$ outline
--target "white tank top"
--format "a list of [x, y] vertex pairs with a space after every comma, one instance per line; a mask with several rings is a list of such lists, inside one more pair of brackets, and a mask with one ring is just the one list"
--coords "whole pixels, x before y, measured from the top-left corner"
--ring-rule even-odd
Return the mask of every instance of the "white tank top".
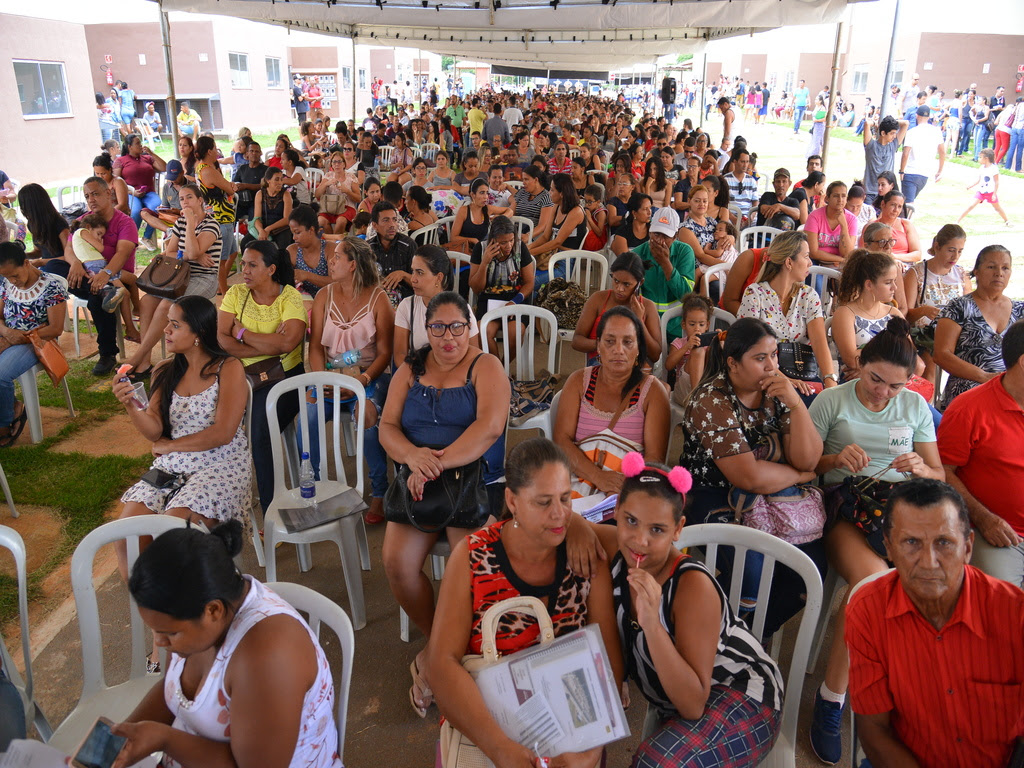
[[[251, 587], [232, 623], [211, 667], [194, 700], [189, 701], [181, 691], [180, 678], [186, 659], [176, 654], [171, 655], [164, 683], [164, 695], [167, 706], [174, 718], [173, 727], [188, 733], [219, 742], [230, 742], [230, 697], [224, 687], [224, 677], [233, 652], [249, 629], [264, 618], [281, 614], [293, 617], [305, 628], [315, 649], [318, 669], [315, 682], [304, 696], [298, 739], [289, 768], [344, 768], [338, 755], [333, 684], [330, 668], [319, 642], [300, 615], [283, 599], [250, 576], [244, 576]], [[179, 768], [179, 764], [165, 754], [162, 763], [165, 768]]]

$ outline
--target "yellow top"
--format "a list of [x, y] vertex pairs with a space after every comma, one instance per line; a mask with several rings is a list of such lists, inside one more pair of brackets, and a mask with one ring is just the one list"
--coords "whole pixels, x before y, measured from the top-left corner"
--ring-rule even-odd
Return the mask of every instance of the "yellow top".
[[[230, 287], [224, 297], [219, 309], [237, 317], [244, 307], [244, 313], [239, 319], [246, 328], [257, 333], [267, 334], [276, 332], [285, 321], [296, 319], [306, 324], [308, 319], [301, 295], [294, 286], [284, 286], [280, 294], [271, 305], [261, 305], [251, 298], [246, 302], [251, 290], [244, 284], [237, 284]], [[287, 371], [302, 363], [302, 340], [294, 349], [281, 356], [283, 368]], [[262, 355], [240, 360], [245, 366], [267, 359], [271, 355]]]

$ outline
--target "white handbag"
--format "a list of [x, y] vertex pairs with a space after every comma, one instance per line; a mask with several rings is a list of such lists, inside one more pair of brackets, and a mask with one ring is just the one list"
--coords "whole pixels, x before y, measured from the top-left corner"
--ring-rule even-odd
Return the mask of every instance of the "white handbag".
[[[534, 597], [520, 596], [501, 601], [491, 606], [484, 614], [481, 621], [482, 655], [465, 655], [462, 660], [463, 667], [475, 678], [481, 670], [498, 663], [500, 659], [496, 642], [497, 621], [505, 614], [514, 611], [533, 615], [537, 620], [539, 627], [539, 646], [549, 645], [554, 639], [554, 631], [551, 619], [542, 601]], [[452, 726], [449, 720], [445, 719], [441, 726], [440, 737], [441, 768], [495, 768], [494, 763], [462, 733]]]

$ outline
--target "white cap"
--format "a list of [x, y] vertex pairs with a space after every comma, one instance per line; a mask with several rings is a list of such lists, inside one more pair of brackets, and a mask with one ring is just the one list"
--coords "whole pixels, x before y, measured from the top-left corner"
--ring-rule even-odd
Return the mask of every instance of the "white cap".
[[649, 228], [651, 233], [660, 233], [674, 238], [680, 226], [680, 220], [677, 212], [670, 207], [664, 207], [658, 209], [654, 214]]

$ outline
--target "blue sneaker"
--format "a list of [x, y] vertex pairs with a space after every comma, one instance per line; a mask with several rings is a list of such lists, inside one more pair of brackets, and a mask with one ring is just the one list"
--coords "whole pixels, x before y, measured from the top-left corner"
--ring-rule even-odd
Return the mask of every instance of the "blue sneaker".
[[824, 700], [818, 690], [816, 694], [810, 736], [811, 746], [817, 757], [824, 763], [831, 765], [837, 764], [842, 756], [842, 748], [841, 729], [843, 705]]

